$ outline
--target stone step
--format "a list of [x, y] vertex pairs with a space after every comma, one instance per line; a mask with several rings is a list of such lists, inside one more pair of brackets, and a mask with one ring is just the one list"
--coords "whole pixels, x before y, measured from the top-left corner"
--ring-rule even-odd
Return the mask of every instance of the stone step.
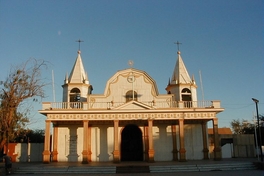
[[237, 163], [215, 164], [209, 164], [179, 165], [165, 165], [159, 166], [155, 165], [149, 166], [140, 166], [136, 165], [126, 166], [105, 166], [107, 167], [99, 166], [48, 166], [40, 167], [42, 166], [22, 167], [14, 168], [14, 173], [19, 174], [66, 174], [64, 173], [71, 174], [85, 174], [83, 173], [90, 174], [103, 174], [126, 173], [164, 173], [169, 172], [167, 173], [180, 172], [200, 172], [209, 171], [244, 170], [253, 170], [257, 169], [255, 165], [251, 162], [247, 162], [245, 163]]
[[250, 162], [246, 163], [237, 163], [219, 164], [212, 164], [194, 165], [179, 165], [161, 166], [150, 166], [150, 172], [154, 173], [159, 172], [195, 172], [210, 171], [214, 171], [233, 170], [254, 170], [258, 168], [252, 163]]
[[169, 165], [171, 166], [150, 166], [150, 171], [151, 173], [160, 172], [180, 172], [199, 171], [196, 165], [177, 165], [179, 166], [173, 165]]
[[73, 167], [69, 166], [71, 167], [22, 167], [16, 168], [14, 169], [14, 173], [29, 174], [52, 174], [52, 173], [54, 174], [59, 173], [57, 174], [70, 173], [91, 173], [89, 174], [96, 173], [116, 173], [116, 168], [115, 166], [107, 167]]
[[252, 163], [230, 163], [226, 164], [220, 164], [198, 165], [197, 166], [199, 169], [199, 171], [213, 171], [211, 170], [215, 171], [232, 170], [252, 170], [257, 169], [255, 165]]
[[150, 166], [117, 166], [116, 169], [116, 173], [148, 173], [150, 172], [149, 167]]

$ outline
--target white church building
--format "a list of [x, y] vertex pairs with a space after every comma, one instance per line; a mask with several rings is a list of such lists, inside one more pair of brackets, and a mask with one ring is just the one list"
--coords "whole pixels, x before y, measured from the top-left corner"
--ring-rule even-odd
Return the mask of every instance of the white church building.
[[214, 160], [221, 160], [221, 148], [218, 137], [218, 121], [217, 114], [223, 111], [218, 100], [208, 101], [197, 101], [197, 86], [195, 82], [194, 77], [190, 77], [178, 50], [176, 63], [169, 82], [165, 87], [168, 94], [159, 94], [155, 80], [144, 71], [131, 68], [118, 71], [107, 81], [103, 94], [92, 94], [93, 87], [91, 85], [81, 59], [81, 51], [78, 51], [77, 57], [70, 74], [66, 75], [63, 86], [63, 98], [62, 102], [43, 102], [42, 108], [39, 112], [46, 116], [45, 141], [44, 145], [43, 158], [43, 163], [56, 162], [82, 162], [82, 163], [111, 161], [116, 163], [126, 161], [145, 161], [149, 162], [160, 161], [180, 161], [209, 159], [209, 149], [207, 124], [212, 122], [214, 135]]

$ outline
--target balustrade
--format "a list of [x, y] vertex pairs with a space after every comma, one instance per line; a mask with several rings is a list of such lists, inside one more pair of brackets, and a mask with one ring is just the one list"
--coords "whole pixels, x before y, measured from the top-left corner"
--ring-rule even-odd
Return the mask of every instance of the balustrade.
[[[112, 109], [116, 108], [125, 104], [127, 102], [116, 102], [110, 101], [112, 102], [43, 102], [43, 110], [56, 110], [60, 109], [71, 110], [79, 110], [98, 109]], [[158, 109], [169, 108], [220, 108], [220, 101], [150, 101], [148, 102], [140, 102], [152, 108]]]

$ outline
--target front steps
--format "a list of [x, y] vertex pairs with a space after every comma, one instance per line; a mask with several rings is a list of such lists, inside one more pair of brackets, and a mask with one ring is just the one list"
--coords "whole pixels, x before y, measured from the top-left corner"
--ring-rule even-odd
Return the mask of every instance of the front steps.
[[219, 164], [206, 164], [188, 165], [180, 165], [162, 166], [150, 166], [150, 172], [154, 173], [161, 172], [167, 172], [171, 173], [176, 172], [195, 172], [214, 171], [222, 171], [241, 170], [255, 170], [257, 169], [255, 165], [253, 163], [249, 162], [247, 163], [237, 163]]
[[116, 173], [116, 167], [114, 166], [105, 166], [107, 167], [102, 166], [98, 167], [99, 166], [94, 167], [76, 166], [64, 166], [66, 167], [60, 166], [53, 166], [37, 167], [31, 166], [33, 167], [28, 166], [30, 167], [24, 167], [14, 168], [14, 173], [17, 174], [67, 174], [91, 174], [108, 173], [106, 174]]
[[149, 166], [117, 166], [116, 169], [116, 173], [150, 173], [150, 171]]
[[243, 163], [238, 163], [216, 164], [205, 164], [181, 165], [183, 164], [177, 165], [178, 164], [172, 165], [138, 165], [114, 166], [45, 166], [34, 166], [18, 167], [13, 169], [15, 174], [72, 174], [103, 174], [126, 173], [159, 173], [190, 172], [197, 172], [216, 171], [220, 171], [243, 170], [253, 170], [257, 169], [255, 165], [251, 162], [245, 162]]

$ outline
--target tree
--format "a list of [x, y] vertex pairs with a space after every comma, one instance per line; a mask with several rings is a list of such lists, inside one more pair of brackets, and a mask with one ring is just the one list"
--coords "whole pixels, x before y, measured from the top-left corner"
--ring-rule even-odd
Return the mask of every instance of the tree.
[[[242, 121], [238, 120], [235, 120], [231, 121], [231, 126], [234, 134], [254, 134], [255, 143], [257, 141], [255, 140], [259, 141], [260, 146], [261, 145], [264, 143], [260, 144], [260, 142], [264, 141], [264, 130], [263, 125], [264, 119], [264, 115], [259, 115], [260, 125], [258, 129], [257, 120], [253, 123], [251, 123], [246, 120], [242, 119]], [[261, 140], [260, 141], [260, 136], [261, 136]], [[259, 131], [260, 129], [260, 133]], [[261, 135], [260, 134], [261, 132]]]
[[27, 138], [30, 143], [44, 143], [45, 133], [45, 131], [43, 130], [30, 130], [27, 135]]
[[38, 97], [44, 98], [44, 93], [43, 89], [45, 85], [44, 81], [41, 77], [41, 72], [42, 68], [47, 66], [45, 61], [38, 60], [34, 59], [30, 59], [23, 63], [15, 67], [11, 68], [10, 72], [5, 81], [0, 81], [0, 142], [0, 149], [1, 151], [6, 144], [6, 149], [5, 154], [8, 150], [8, 144], [10, 139], [14, 138], [14, 132], [20, 129], [25, 126], [25, 124], [30, 121], [27, 116], [30, 109], [21, 111], [19, 108], [25, 100], [30, 99], [36, 102]]
[[231, 125], [233, 133], [236, 134], [254, 134], [254, 124], [249, 123], [247, 120], [242, 119], [242, 121], [241, 121], [239, 119], [231, 121]]
[[35, 130], [25, 129], [21, 129], [20, 131], [16, 133], [16, 131], [15, 134], [16, 134], [15, 137], [12, 142], [21, 143], [29, 143], [27, 142], [34, 143], [44, 143], [44, 137], [45, 131], [43, 130], [38, 130], [40, 129]]

